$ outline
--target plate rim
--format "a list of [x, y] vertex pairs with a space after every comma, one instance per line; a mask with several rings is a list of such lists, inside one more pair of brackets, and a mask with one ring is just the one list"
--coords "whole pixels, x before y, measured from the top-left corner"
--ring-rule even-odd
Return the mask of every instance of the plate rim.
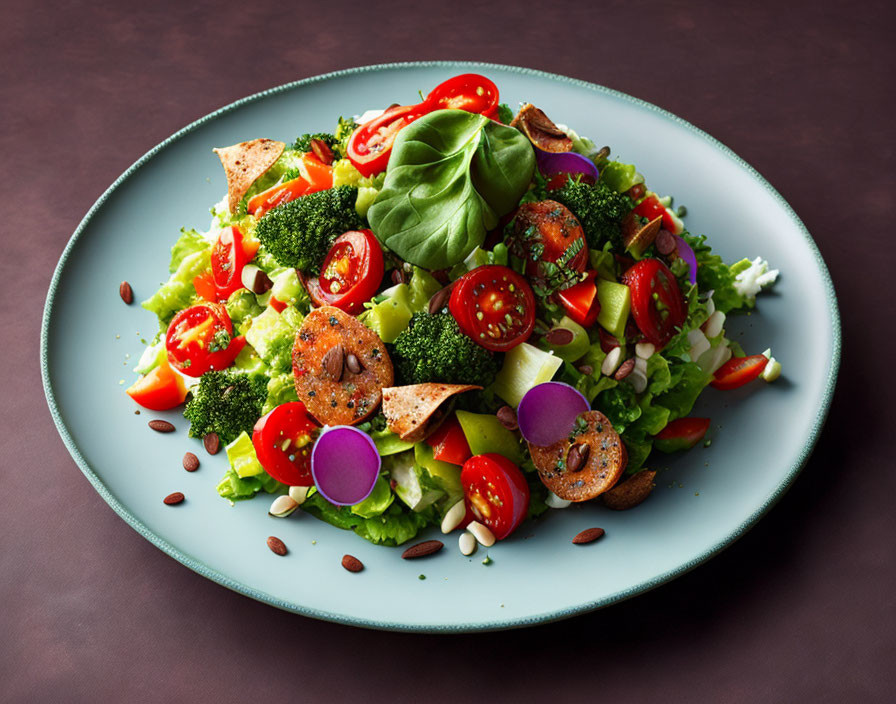
[[[198, 574], [243, 595], [286, 611], [322, 620], [371, 629], [429, 633], [451, 633], [499, 630], [529, 626], [561, 620], [617, 603], [654, 589], [694, 569], [730, 546], [756, 524], [788, 490], [810, 457], [830, 409], [841, 360], [841, 322], [837, 298], [830, 273], [811, 234], [787, 201], [760, 173], [721, 141], [682, 118], [652, 103], [595, 83], [535, 69], [489, 62], [448, 60], [380, 63], [338, 70], [287, 83], [241, 98], [190, 123], [149, 150], [122, 173], [100, 196], [83, 217], [67, 243], [54, 270], [43, 311], [40, 340], [40, 359], [42, 384], [52, 418], [67, 450], [98, 494], [135, 531], [165, 553]], [[612, 97], [656, 113], [674, 122], [714, 146], [767, 190], [795, 225], [808, 244], [822, 277], [827, 299], [832, 341], [832, 355], [822, 401], [796, 460], [787, 470], [785, 478], [754, 512], [713, 546], [673, 569], [598, 599], [564, 609], [550, 610], [521, 618], [499, 619], [459, 624], [414, 624], [355, 617], [284, 601], [232, 578], [186, 553], [154, 533], [110, 492], [85, 459], [62, 419], [49, 374], [49, 332], [57, 288], [67, 261], [76, 243], [95, 215], [116, 189], [160, 152], [206, 123], [246, 105], [299, 87], [346, 76], [395, 69], [420, 68], [459, 68], [492, 69], [549, 79]]]

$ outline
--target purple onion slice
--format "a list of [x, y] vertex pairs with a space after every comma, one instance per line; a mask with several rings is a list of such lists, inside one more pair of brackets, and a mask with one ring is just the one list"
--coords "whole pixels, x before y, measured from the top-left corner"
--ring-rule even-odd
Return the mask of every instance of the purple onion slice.
[[520, 402], [517, 413], [520, 432], [527, 441], [537, 446], [548, 446], [565, 437], [573, 430], [576, 418], [590, 409], [590, 405], [586, 399], [578, 390], [567, 384], [559, 382], [546, 382], [535, 386], [526, 393]]
[[688, 243], [681, 236], [674, 235], [678, 253], [681, 258], [688, 264], [689, 270], [688, 277], [691, 284], [696, 284], [697, 265], [697, 261], [695, 253]]
[[311, 464], [311, 472], [316, 488], [327, 501], [336, 505], [353, 505], [361, 502], [371, 493], [378, 477], [381, 466], [381, 458], [371, 437], [365, 433], [351, 426], [335, 426], [326, 429], [318, 438], [312, 451]]
[[596, 165], [588, 158], [575, 152], [549, 152], [539, 149], [535, 149], [536, 160], [540, 171], [546, 178], [558, 173], [581, 174], [591, 176], [596, 182], [599, 177], [599, 171]]

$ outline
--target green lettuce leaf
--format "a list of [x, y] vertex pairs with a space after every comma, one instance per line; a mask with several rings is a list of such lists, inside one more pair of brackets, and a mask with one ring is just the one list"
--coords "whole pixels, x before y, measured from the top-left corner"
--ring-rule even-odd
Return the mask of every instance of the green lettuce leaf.
[[171, 252], [171, 257], [169, 265], [169, 273], [174, 273], [186, 257], [194, 253], [211, 250], [212, 243], [208, 241], [198, 232], [194, 229], [181, 228], [181, 235], [172, 247]]
[[162, 327], [166, 327], [175, 313], [187, 307], [191, 304], [196, 293], [192, 282], [195, 277], [210, 270], [210, 249], [197, 251], [185, 256], [167, 282], [160, 287], [150, 298], [142, 303], [142, 307], [156, 314]]

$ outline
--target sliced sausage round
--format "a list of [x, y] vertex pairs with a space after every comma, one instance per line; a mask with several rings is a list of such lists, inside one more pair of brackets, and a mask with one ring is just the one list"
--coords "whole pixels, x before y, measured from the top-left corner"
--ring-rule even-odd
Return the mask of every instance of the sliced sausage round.
[[575, 215], [565, 206], [553, 199], [522, 204], [514, 216], [510, 249], [513, 254], [526, 262], [526, 274], [538, 283], [554, 288], [562, 287], [563, 283], [575, 279], [578, 273], [585, 271], [588, 258], [588, 249], [583, 229]]
[[[394, 379], [392, 363], [380, 337], [352, 316], [333, 306], [325, 306], [311, 311], [298, 331], [293, 350], [293, 368], [297, 395], [312, 416], [321, 424], [334, 425], [349, 425], [361, 422], [370, 416], [381, 403], [382, 388], [392, 386]], [[352, 356], [350, 363], [344, 361]]]
[[573, 434], [549, 446], [541, 447], [529, 444], [529, 450], [542, 483], [561, 499], [576, 502], [586, 501], [594, 498], [613, 487], [622, 475], [627, 462], [627, 453], [623, 444], [607, 417], [598, 411], [592, 410], [581, 415]]

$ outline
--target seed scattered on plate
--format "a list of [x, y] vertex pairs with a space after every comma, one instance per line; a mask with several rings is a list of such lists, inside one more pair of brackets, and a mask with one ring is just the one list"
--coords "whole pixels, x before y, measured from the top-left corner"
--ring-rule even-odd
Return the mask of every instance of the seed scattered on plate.
[[354, 573], [361, 572], [364, 568], [363, 564], [358, 558], [347, 554], [343, 556], [341, 564], [347, 570]]
[[173, 492], [164, 498], [163, 500], [166, 505], [177, 505], [181, 503], [185, 500], [185, 495], [181, 492]]
[[598, 527], [594, 527], [582, 531], [575, 536], [572, 540], [572, 543], [578, 545], [591, 543], [602, 537], [605, 533], [604, 529]]
[[220, 439], [216, 433], [212, 432], [207, 434], [203, 438], [203, 443], [206, 450], [211, 456], [217, 454], [220, 449]]
[[158, 419], [148, 421], [148, 426], [156, 432], [165, 433], [169, 433], [176, 430], [175, 426], [171, 423], [167, 421]]
[[421, 542], [406, 549], [402, 555], [402, 559], [414, 559], [424, 557], [435, 553], [441, 550], [444, 546], [443, 542], [436, 540], [430, 540]]
[[197, 470], [200, 466], [200, 462], [198, 458], [195, 454], [191, 452], [186, 452], [183, 458], [183, 466], [185, 470], [189, 472], [193, 472]]
[[119, 293], [121, 298], [125, 304], [130, 305], [133, 301], [133, 292], [130, 284], [126, 281], [122, 281], [120, 285]]
[[267, 537], [267, 545], [272, 552], [279, 556], [285, 556], [288, 551], [282, 540], [274, 536]]

